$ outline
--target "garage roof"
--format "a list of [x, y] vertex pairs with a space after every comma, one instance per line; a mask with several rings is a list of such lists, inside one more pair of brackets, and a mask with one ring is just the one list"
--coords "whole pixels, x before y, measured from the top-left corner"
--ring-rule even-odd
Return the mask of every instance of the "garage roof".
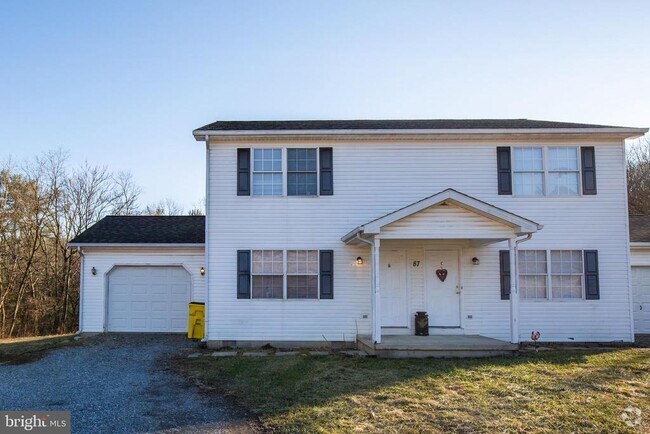
[[107, 216], [80, 234], [69, 242], [69, 246], [97, 244], [205, 244], [205, 216]]
[[630, 215], [629, 218], [630, 242], [650, 242], [650, 216], [646, 215]]

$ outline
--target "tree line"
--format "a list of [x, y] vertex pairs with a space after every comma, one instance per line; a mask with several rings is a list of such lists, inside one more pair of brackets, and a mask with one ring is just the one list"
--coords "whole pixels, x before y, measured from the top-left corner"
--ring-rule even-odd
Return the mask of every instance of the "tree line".
[[[46, 153], [19, 165], [9, 160], [0, 163], [0, 338], [76, 332], [78, 325], [79, 299], [79, 254], [66, 246], [70, 240], [106, 215], [179, 215], [184, 210], [170, 198], [141, 208], [139, 203], [141, 191], [129, 172], [113, 172], [104, 166], [85, 164], [71, 168], [67, 152], [59, 150]], [[201, 209], [191, 209], [190, 214], [202, 214]]]

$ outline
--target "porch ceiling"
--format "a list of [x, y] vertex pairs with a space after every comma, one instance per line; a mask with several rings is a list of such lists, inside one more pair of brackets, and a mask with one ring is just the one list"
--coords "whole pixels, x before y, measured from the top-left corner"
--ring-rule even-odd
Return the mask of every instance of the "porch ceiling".
[[[543, 226], [533, 221], [460, 192], [453, 189], [447, 189], [359, 226], [341, 238], [344, 243], [358, 243], [360, 238], [368, 238], [372, 237], [400, 239], [450, 239], [465, 238], [497, 241], [517, 236], [531, 234], [541, 230]], [[452, 205], [480, 219], [468, 219], [461, 221], [451, 216], [446, 220], [443, 214], [438, 219], [438, 224], [449, 229], [449, 224], [464, 225], [468, 230], [467, 236], [455, 235], [463, 232], [461, 227], [451, 231], [437, 234], [427, 230], [427, 220], [423, 218], [421, 222], [415, 221], [411, 224], [417, 229], [401, 233], [388, 228], [391, 224], [422, 213], [426, 210], [437, 205]], [[495, 227], [482, 228], [478, 225], [483, 221], [493, 222]], [[419, 224], [423, 230], [417, 230]]]

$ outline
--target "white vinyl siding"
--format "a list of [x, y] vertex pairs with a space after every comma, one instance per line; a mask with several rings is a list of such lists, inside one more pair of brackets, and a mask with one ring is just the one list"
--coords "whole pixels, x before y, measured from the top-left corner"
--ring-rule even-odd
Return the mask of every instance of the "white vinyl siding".
[[[531, 250], [598, 250], [600, 299], [570, 303], [559, 300], [520, 304], [520, 337], [528, 341], [531, 330], [540, 330], [545, 341], [589, 341], [631, 340], [630, 298], [629, 294], [626, 197], [623, 142], [607, 139], [589, 140], [589, 146], [595, 146], [599, 195], [589, 196], [498, 196], [496, 150], [504, 141], [435, 140], [403, 141], [387, 138], [380, 141], [342, 140], [324, 142], [333, 149], [335, 195], [308, 200], [292, 196], [277, 198], [236, 196], [236, 149], [243, 147], [277, 147], [277, 143], [223, 142], [210, 144], [209, 252], [210, 292], [209, 340], [234, 340], [353, 341], [357, 333], [370, 334], [370, 247], [344, 245], [340, 238], [358, 226], [448, 188], [452, 188], [542, 224], [544, 228], [519, 247]], [[261, 249], [306, 250], [315, 247], [334, 250], [334, 300], [303, 303], [295, 300], [251, 300], [242, 304], [236, 297], [236, 251], [250, 246]], [[483, 246], [469, 244], [473, 237], [468, 235], [462, 255], [461, 326], [465, 332], [508, 340], [510, 335], [509, 302], [500, 299], [498, 251], [507, 249], [507, 241]], [[548, 147], [577, 146], [573, 140], [519, 139], [509, 141], [511, 147]], [[409, 266], [409, 285], [420, 285], [424, 268]], [[300, 148], [323, 146], [324, 141], [288, 141], [284, 146]], [[425, 261], [421, 243], [406, 253], [410, 265], [415, 260]], [[478, 266], [467, 265], [474, 256], [481, 260]], [[383, 240], [381, 248], [387, 247], [398, 240]], [[364, 265], [355, 265], [358, 255], [364, 259]], [[436, 226], [436, 233], [445, 233], [444, 227]]]

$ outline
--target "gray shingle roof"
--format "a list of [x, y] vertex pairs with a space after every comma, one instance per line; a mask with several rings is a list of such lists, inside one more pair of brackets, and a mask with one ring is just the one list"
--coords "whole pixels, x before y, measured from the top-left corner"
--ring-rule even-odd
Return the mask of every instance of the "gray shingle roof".
[[630, 215], [629, 218], [630, 242], [650, 242], [650, 215]]
[[139, 243], [182, 244], [199, 244], [205, 242], [205, 218], [201, 216], [107, 216], [71, 240], [70, 244], [82, 243], [121, 244]]
[[194, 131], [241, 131], [264, 130], [326, 130], [385, 129], [424, 129], [428, 130], [443, 129], [563, 129], [596, 128], [621, 128], [603, 125], [522, 119], [421, 119], [417, 120], [294, 120], [272, 121], [215, 121]]

